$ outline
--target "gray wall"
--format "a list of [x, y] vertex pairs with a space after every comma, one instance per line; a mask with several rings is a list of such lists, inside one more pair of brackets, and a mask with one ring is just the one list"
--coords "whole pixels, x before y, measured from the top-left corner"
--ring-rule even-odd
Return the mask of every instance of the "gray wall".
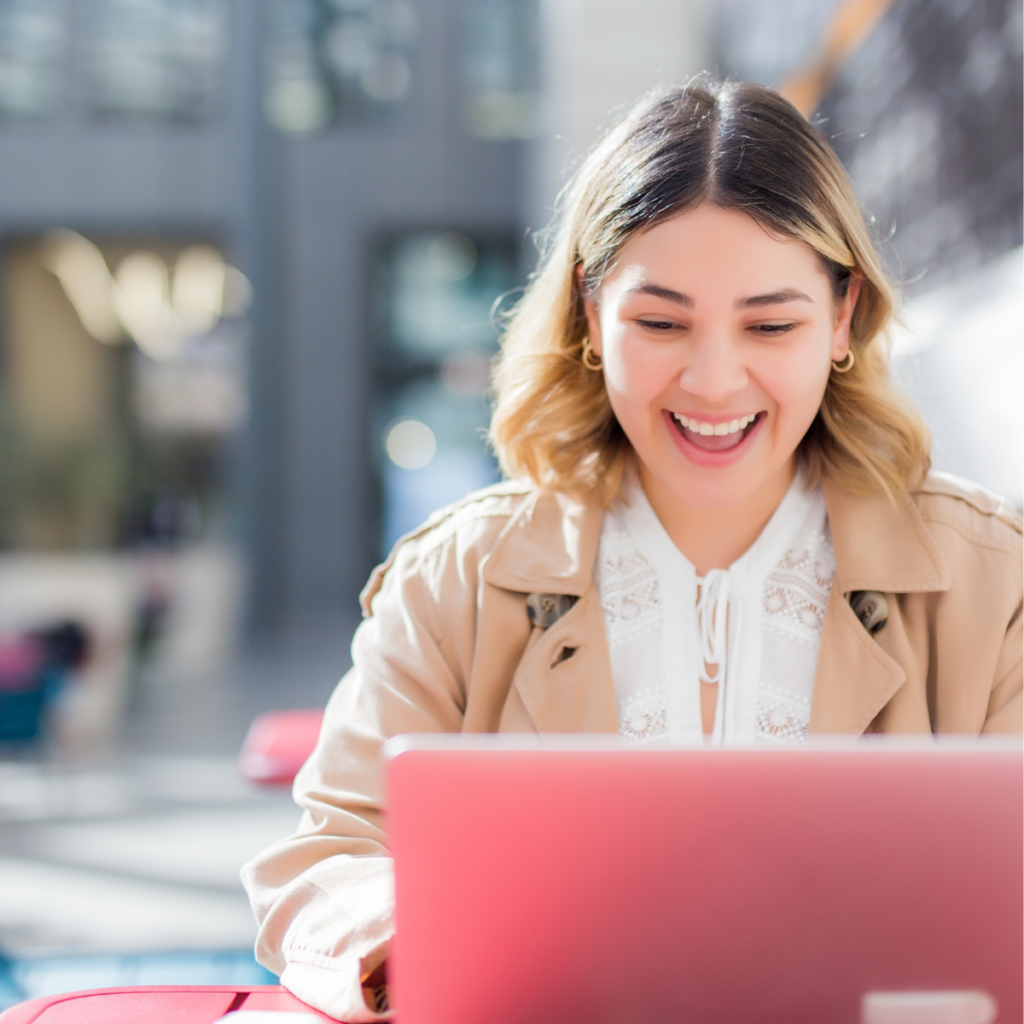
[[261, 2], [235, 0], [224, 104], [213, 121], [198, 126], [98, 122], [80, 107], [75, 68], [68, 68], [66, 101], [60, 114], [40, 123], [0, 123], [0, 239], [60, 225], [95, 235], [123, 232], [209, 233], [218, 236], [254, 283], [252, 411], [234, 479], [240, 526], [252, 572], [250, 632], [258, 638], [326, 617], [347, 620], [376, 553], [367, 429], [368, 367], [366, 331], [367, 246], [380, 233], [402, 227], [517, 228], [523, 146], [473, 140], [458, 125], [459, 90], [457, 0], [419, 0], [420, 25], [412, 96], [388, 123], [331, 127], [311, 137], [285, 138], [268, 129], [261, 115]]

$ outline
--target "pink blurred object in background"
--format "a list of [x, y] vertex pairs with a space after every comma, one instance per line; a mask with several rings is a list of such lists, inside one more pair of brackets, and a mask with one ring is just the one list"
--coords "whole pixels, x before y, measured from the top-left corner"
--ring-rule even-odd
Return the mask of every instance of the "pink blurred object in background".
[[38, 685], [38, 676], [43, 662], [43, 650], [36, 639], [22, 634], [8, 637], [0, 637], [0, 689], [9, 690], [22, 690]]
[[299, 770], [312, 752], [318, 739], [323, 716], [323, 709], [300, 709], [267, 712], [257, 717], [250, 726], [239, 757], [239, 769], [244, 777], [255, 784], [271, 786], [290, 785]]

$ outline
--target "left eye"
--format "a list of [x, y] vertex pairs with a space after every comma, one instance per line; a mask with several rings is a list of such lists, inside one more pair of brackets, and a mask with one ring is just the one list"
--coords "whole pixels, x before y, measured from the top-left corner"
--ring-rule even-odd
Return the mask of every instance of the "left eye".
[[643, 320], [636, 321], [642, 327], [660, 331], [665, 331], [673, 329], [676, 325], [673, 321]]
[[762, 324], [754, 325], [754, 330], [759, 333], [770, 335], [775, 335], [785, 333], [792, 330], [795, 324], [791, 323], [781, 323], [779, 324]]

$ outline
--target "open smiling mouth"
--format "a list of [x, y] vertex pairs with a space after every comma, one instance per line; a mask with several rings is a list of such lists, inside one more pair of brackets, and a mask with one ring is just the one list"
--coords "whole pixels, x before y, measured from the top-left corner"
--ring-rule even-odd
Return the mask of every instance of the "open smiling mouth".
[[752, 432], [766, 413], [764, 411], [743, 416], [724, 423], [712, 424], [694, 419], [678, 413], [671, 413], [671, 419], [684, 438], [696, 447], [709, 452], [724, 452], [736, 447]]

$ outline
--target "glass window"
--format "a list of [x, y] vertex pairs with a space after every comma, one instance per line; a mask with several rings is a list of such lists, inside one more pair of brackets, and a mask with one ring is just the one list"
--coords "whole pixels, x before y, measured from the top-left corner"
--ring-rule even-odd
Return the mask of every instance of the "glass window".
[[464, 97], [461, 111], [463, 124], [471, 134], [487, 139], [523, 139], [535, 136], [538, 126], [539, 86], [539, 13], [537, 0], [462, 0], [463, 27], [462, 58]]
[[39, 117], [53, 112], [59, 103], [62, 83], [62, 66], [66, 35], [66, 13], [63, 0], [0, 0], [0, 116]]
[[498, 330], [494, 308], [520, 281], [513, 238], [438, 231], [406, 233], [384, 243], [375, 264], [373, 355], [375, 383], [371, 436], [382, 488], [382, 548], [387, 551], [398, 537], [420, 524], [433, 511], [499, 479], [496, 464], [484, 441], [490, 413], [486, 397], [490, 362], [497, 349]]
[[267, 72], [266, 113], [270, 123], [283, 132], [303, 133], [319, 130], [333, 121], [375, 116], [393, 110], [408, 96], [413, 78], [411, 52], [418, 33], [418, 13], [411, 0], [273, 0], [270, 6], [269, 35], [266, 57]]
[[90, 109], [102, 114], [197, 120], [210, 115], [220, 90], [222, 68], [227, 42], [227, 9], [225, 0], [89, 0], [85, 10], [85, 35], [84, 60]]
[[206, 241], [183, 244], [158, 238], [90, 241], [68, 230], [45, 236], [8, 243], [3, 254], [3, 375], [0, 379], [0, 547], [28, 550], [112, 549], [151, 541], [173, 545], [218, 533], [224, 522], [228, 455], [246, 413], [247, 281]]

